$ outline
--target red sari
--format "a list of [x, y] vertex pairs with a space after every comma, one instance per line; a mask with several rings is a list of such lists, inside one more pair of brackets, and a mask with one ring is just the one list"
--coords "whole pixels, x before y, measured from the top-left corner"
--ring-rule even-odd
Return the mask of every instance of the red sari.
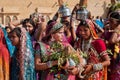
[[9, 70], [10, 56], [8, 50], [6, 46], [5, 37], [4, 39], [4, 34], [1, 28], [0, 29], [0, 79], [3, 80], [9, 80]]
[[[106, 52], [105, 54], [106, 48], [105, 44], [102, 39], [95, 39], [94, 41], [93, 39], [87, 53], [87, 58], [85, 58], [88, 65], [89, 64], [96, 64], [102, 62], [102, 57], [107, 56]], [[92, 74], [86, 74], [90, 76], [87, 77], [87, 79], [86, 78], [82, 80], [108, 80], [107, 79], [107, 67], [103, 68], [103, 70], [91, 73]], [[79, 40], [77, 43], [77, 48], [80, 48], [82, 51], [81, 47], [82, 49], [82, 40]]]
[[[85, 58], [87, 64], [93, 65], [99, 63], [103, 61], [103, 57], [105, 56], [109, 56], [108, 55], [106, 51], [106, 46], [103, 40], [101, 38], [100, 40], [96, 32], [95, 26], [91, 20], [87, 19], [86, 21], [88, 26], [86, 27], [88, 27], [90, 31], [92, 36], [91, 37], [89, 40], [89, 42], [86, 41], [86, 43], [82, 38], [81, 36], [79, 40], [78, 38], [78, 40], [75, 44], [74, 48], [79, 49], [87, 55]], [[98, 71], [94, 72], [96, 71], [91, 71], [90, 73], [86, 74], [87, 76], [88, 77], [81, 80], [107, 80], [107, 67], [104, 67], [103, 70]], [[80, 36], [78, 32], [79, 32], [79, 30], [80, 26], [77, 27], [77, 33], [76, 31], [77, 36]]]

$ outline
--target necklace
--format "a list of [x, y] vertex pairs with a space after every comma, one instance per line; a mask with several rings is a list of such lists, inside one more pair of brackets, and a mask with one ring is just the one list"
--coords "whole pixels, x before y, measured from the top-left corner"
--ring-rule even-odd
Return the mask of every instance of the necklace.
[[87, 40], [86, 43], [84, 39], [82, 42], [82, 47], [83, 57], [86, 58], [88, 57], [88, 51], [91, 45], [92, 39], [91, 37], [88, 42]]

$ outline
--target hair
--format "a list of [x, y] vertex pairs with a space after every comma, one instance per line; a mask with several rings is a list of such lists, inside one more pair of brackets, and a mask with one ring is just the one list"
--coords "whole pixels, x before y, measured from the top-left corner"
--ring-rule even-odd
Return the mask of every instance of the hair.
[[79, 33], [79, 29], [82, 25], [83, 26], [87, 28], [89, 28], [88, 23], [87, 24], [86, 20], [81, 20], [77, 28], [77, 29], [76, 33], [77, 37], [80, 37]]
[[31, 19], [27, 18], [22, 22], [22, 25], [26, 25], [24, 24], [28, 23], [32, 24], [33, 27], [35, 27], [35, 25], [33, 21]]
[[116, 11], [113, 11], [115, 12], [111, 12], [109, 15], [109, 18], [112, 18], [117, 20], [120, 21], [120, 12]]
[[6, 26], [5, 29], [9, 29], [12, 30], [12, 28], [8, 26]]
[[15, 32], [18, 37], [20, 38], [21, 36], [21, 31], [20, 27], [17, 27], [12, 30], [11, 31], [9, 34], [11, 34]]
[[34, 22], [32, 22], [34, 21], [28, 18], [27, 18], [22, 22], [23, 28], [26, 23], [30, 23], [33, 27], [33, 32], [29, 35], [33, 35], [35, 31], [35, 26], [36, 26]]
[[70, 23], [71, 22], [66, 21], [61, 21], [61, 23], [67, 26], [68, 28]]
[[12, 28], [8, 26], [7, 27], [6, 25], [5, 30], [10, 29], [11, 32]]
[[50, 20], [47, 22], [47, 26], [48, 25], [53, 22], [55, 22], [55, 20]]
[[[48, 34], [50, 33], [50, 31], [52, 28], [56, 23], [56, 21], [54, 21], [50, 20], [48, 24], [47, 22], [47, 26], [46, 31], [45, 33]], [[48, 42], [51, 38], [51, 35], [43, 37], [42, 41], [44, 42]]]
[[78, 27], [82, 26], [89, 27], [87, 22], [85, 21], [87, 20], [81, 20], [78, 26]]
[[97, 16], [96, 15], [96, 19], [99, 19], [101, 17]]
[[[54, 21], [52, 22], [47, 26], [46, 31], [46, 35], [42, 40], [42, 41], [47, 42], [51, 39], [51, 34], [55, 34], [56, 33], [60, 30], [63, 25], [60, 23], [56, 23], [58, 22]], [[56, 26], [57, 26], [57, 27], [56, 28]], [[54, 29], [56, 30], [53, 30]]]

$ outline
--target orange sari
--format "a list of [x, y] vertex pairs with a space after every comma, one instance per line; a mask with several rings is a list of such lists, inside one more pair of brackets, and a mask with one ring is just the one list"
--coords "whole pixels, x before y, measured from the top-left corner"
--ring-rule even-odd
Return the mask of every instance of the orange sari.
[[8, 50], [6, 46], [5, 37], [4, 39], [4, 34], [1, 28], [0, 29], [0, 79], [3, 80], [9, 80], [9, 65], [10, 61], [9, 63], [10, 59], [10, 56]]

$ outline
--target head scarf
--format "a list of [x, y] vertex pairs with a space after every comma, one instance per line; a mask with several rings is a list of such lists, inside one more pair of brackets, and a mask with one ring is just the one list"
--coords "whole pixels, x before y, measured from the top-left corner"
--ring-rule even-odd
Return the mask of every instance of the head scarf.
[[[93, 39], [98, 39], [98, 36], [95, 29], [95, 26], [91, 20], [87, 19], [85, 20], [88, 26], [88, 28], [89, 28], [92, 35]], [[76, 34], [79, 38], [80, 36], [78, 32], [79, 32], [79, 27], [81, 26], [78, 26], [76, 33]]]
[[4, 39], [5, 37], [4, 41], [6, 42], [6, 45], [9, 51], [10, 55], [11, 57], [13, 53], [15, 49], [15, 48], [12, 44], [9, 38], [8, 37], [7, 30], [6, 32], [5, 27], [4, 29], [2, 25], [0, 25], [0, 30], [1, 28], [3, 35], [4, 33]]
[[[35, 75], [34, 75], [34, 57], [33, 57], [33, 47], [32, 47], [32, 42], [31, 41], [29, 33], [25, 30], [25, 28], [20, 28], [21, 29], [21, 33], [20, 33], [21, 36], [20, 36], [20, 46], [18, 50], [18, 53], [16, 53], [17, 55], [16, 56], [13, 56], [13, 58], [16, 57], [18, 59], [19, 66], [14, 66], [14, 64], [13, 65], [14, 66], [12, 69], [15, 71], [13, 73], [14, 75], [12, 75], [13, 80], [16, 80], [16, 78], [13, 77], [17, 76], [18, 74], [16, 74], [14, 73], [16, 71], [17, 72], [18, 70], [15, 68], [14, 67], [19, 67], [20, 68], [20, 71], [19, 71], [19, 78], [20, 78], [20, 80], [25, 80], [28, 79], [28, 78], [32, 80], [35, 80]], [[14, 61], [13, 62], [14, 62]]]
[[51, 23], [47, 26], [46, 33], [47, 35], [45, 36], [50, 36], [50, 35], [58, 30], [64, 26], [60, 23], [54, 22], [53, 22]]
[[4, 33], [3, 32], [1, 28], [0, 29], [0, 44], [2, 47], [5, 43]]
[[10, 67], [9, 68], [10, 60], [10, 55], [8, 51], [8, 50], [5, 39], [3, 30], [2, 29], [1, 27], [0, 30], [0, 79], [2, 80], [6, 80], [4, 79], [9, 80], [9, 69]]
[[95, 26], [91, 20], [87, 19], [86, 21], [88, 25], [93, 38], [94, 39], [98, 39], [98, 36], [95, 29]]
[[46, 36], [41, 40], [46, 43], [47, 42], [50, 40], [51, 36], [51, 34], [52, 34], [64, 26], [62, 24], [55, 21], [52, 22], [47, 25], [46, 32]]
[[20, 65], [20, 73], [21, 77], [20, 75], [21, 79], [25, 79], [24, 78], [23, 76], [25, 71], [24, 70], [24, 62], [25, 56], [23, 55], [27, 55], [25, 53], [27, 48], [26, 47], [26, 40], [27, 42], [26, 38], [27, 40], [26, 35], [26, 30], [23, 28], [21, 28], [21, 33], [20, 42], [20, 46], [19, 53], [18, 57]]

